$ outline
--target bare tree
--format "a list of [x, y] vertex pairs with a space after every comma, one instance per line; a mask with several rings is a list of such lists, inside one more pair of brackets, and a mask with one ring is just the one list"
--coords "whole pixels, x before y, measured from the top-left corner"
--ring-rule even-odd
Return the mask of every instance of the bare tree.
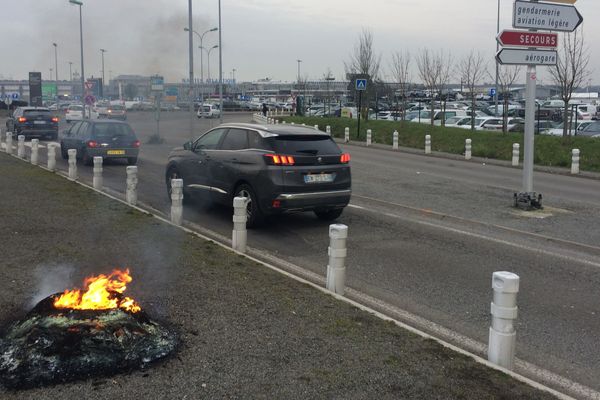
[[409, 52], [398, 52], [398, 51], [392, 54], [392, 59], [390, 67], [392, 75], [399, 86], [399, 93], [402, 100], [402, 111], [401, 113], [403, 122], [405, 120], [406, 110], [406, 101], [407, 95], [410, 89], [410, 69], [409, 71], [411, 57]]
[[373, 34], [369, 29], [363, 28], [355, 45], [353, 53], [351, 53], [349, 61], [345, 63], [345, 67], [346, 73], [350, 80], [354, 79], [353, 76], [360, 75], [367, 76], [368, 82], [367, 89], [364, 94], [368, 105], [368, 100], [370, 96], [375, 91], [372, 83], [378, 81], [379, 79], [381, 56], [376, 54], [373, 47]]
[[463, 58], [460, 63], [461, 77], [461, 81], [465, 83], [471, 95], [471, 129], [475, 130], [475, 88], [483, 78], [487, 71], [487, 64], [484, 58], [480, 52], [475, 52], [472, 50], [469, 55]]
[[[508, 100], [510, 96], [511, 89], [514, 84], [522, 71], [521, 66], [500, 66], [499, 70], [498, 81], [498, 88], [503, 97], [503, 133], [507, 133], [508, 107]], [[492, 80], [496, 78], [494, 78], [488, 71], [488, 75]]]
[[431, 123], [433, 126], [434, 118], [433, 108], [435, 96], [439, 95], [442, 99], [443, 91], [448, 83], [450, 76], [450, 72], [452, 65], [452, 59], [450, 53], [445, 53], [441, 50], [436, 54], [435, 54], [425, 47], [417, 57], [417, 64], [420, 78], [431, 93], [432, 103]]
[[563, 34], [562, 47], [559, 52], [556, 66], [548, 70], [560, 93], [560, 97], [564, 101], [563, 122], [563, 137], [567, 137], [570, 124], [568, 123], [569, 109], [569, 104], [574, 90], [582, 85], [585, 80], [590, 74], [589, 67], [589, 51], [585, 43], [583, 35], [576, 30], [574, 33], [567, 33]]

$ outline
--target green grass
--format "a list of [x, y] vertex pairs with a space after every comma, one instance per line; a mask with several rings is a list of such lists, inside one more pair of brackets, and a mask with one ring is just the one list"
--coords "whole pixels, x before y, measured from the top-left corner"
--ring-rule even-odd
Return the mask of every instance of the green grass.
[[[473, 131], [456, 128], [449, 128], [416, 123], [387, 121], [361, 121], [360, 134], [357, 139], [357, 120], [344, 118], [298, 117], [279, 117], [280, 120], [300, 124], [304, 123], [308, 126], [318, 125], [322, 131], [326, 125], [330, 125], [333, 136], [337, 138], [343, 138], [346, 126], [350, 128], [350, 140], [365, 141], [367, 129], [372, 129], [372, 142], [391, 145], [394, 130], [399, 131], [399, 146], [423, 149], [424, 145], [424, 138], [426, 134], [430, 134], [432, 139], [432, 150], [440, 152], [455, 154], [464, 154], [465, 139], [472, 138], [472, 156], [503, 160], [512, 160], [512, 143], [519, 143], [521, 147], [521, 160], [523, 155], [523, 135], [519, 133], [508, 133], [481, 131]], [[586, 137], [573, 137], [565, 138], [552, 136], [536, 135], [534, 161], [536, 165], [543, 166], [568, 167], [571, 163], [571, 150], [577, 148], [581, 150], [580, 169], [586, 171], [593, 171], [600, 172], [600, 140]]]

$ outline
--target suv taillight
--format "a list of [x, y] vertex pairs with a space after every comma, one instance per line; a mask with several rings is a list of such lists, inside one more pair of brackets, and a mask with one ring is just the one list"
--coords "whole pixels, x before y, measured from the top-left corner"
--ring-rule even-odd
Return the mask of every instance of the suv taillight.
[[141, 143], [139, 140], [135, 140], [132, 144], [133, 147], [138, 148], [140, 147]]
[[22, 123], [27, 121], [28, 120], [24, 117], [19, 117], [18, 120], [19, 123]]
[[57, 117], [52, 117], [52, 122], [57, 122], [55, 123], [59, 122], [59, 118]]
[[340, 162], [345, 164], [350, 162], [350, 154], [346, 153], [343, 153], [340, 157]]
[[272, 165], [277, 165], [290, 166], [295, 164], [295, 161], [293, 156], [283, 155], [269, 153], [264, 155], [265, 161], [266, 159], [267, 164]]
[[98, 142], [97, 142], [93, 140], [89, 140], [87, 143], [87, 147], [91, 148], [95, 148], [98, 147]]

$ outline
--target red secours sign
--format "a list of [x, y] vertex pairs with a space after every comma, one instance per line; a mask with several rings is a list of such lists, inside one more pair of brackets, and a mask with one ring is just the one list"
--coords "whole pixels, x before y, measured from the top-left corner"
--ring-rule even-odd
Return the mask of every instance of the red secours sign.
[[558, 35], [555, 33], [546, 33], [510, 30], [504, 30], [497, 37], [498, 42], [503, 46], [529, 47], [542, 48], [556, 48], [558, 44]]

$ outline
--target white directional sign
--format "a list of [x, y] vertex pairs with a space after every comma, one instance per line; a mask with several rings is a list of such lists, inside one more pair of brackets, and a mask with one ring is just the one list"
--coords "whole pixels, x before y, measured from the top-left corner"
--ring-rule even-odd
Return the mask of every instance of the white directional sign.
[[535, 50], [523, 49], [503, 48], [496, 54], [496, 58], [500, 64], [513, 65], [556, 65], [557, 61], [557, 52], [553, 50]]
[[559, 4], [540, 3], [521, 0], [516, 0], [514, 4], [513, 23], [513, 28], [547, 30], [567, 32], [572, 32], [582, 23], [583, 18], [574, 6]]

